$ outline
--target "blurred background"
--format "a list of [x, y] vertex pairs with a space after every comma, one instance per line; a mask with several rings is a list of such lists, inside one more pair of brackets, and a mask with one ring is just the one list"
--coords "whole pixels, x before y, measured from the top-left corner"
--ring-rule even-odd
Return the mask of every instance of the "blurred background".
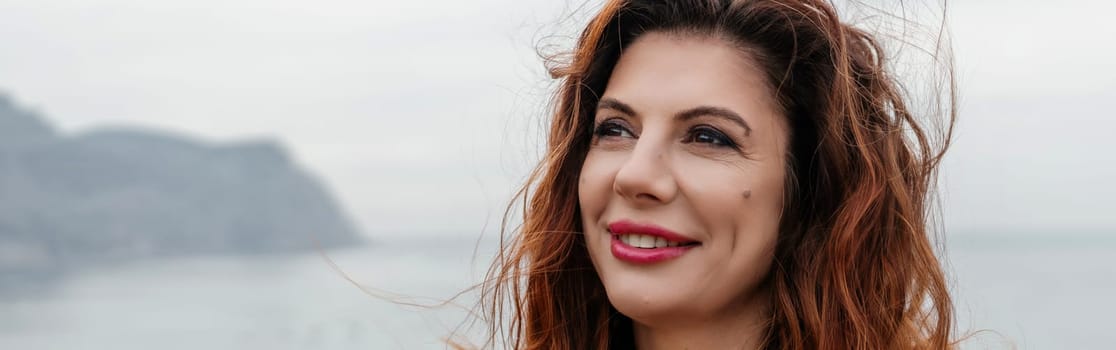
[[[539, 154], [546, 103], [551, 86], [537, 52], [566, 48], [597, 2], [538, 0], [406, 1], [167, 0], [0, 0], [0, 349], [440, 349], [476, 301], [470, 292], [439, 308], [411, 307], [385, 301], [395, 297], [422, 304], [438, 304], [479, 281], [491, 257], [505, 206]], [[1116, 342], [1109, 316], [1116, 311], [1116, 166], [1113, 112], [1116, 108], [1116, 30], [1107, 17], [1116, 7], [1106, 1], [951, 1], [948, 8], [961, 92], [955, 142], [945, 161], [941, 190], [945, 250], [962, 330], [990, 330], [967, 343], [967, 348], [1104, 349]], [[883, 7], [933, 21], [933, 2], [928, 6]], [[909, 62], [907, 72], [928, 68]]]

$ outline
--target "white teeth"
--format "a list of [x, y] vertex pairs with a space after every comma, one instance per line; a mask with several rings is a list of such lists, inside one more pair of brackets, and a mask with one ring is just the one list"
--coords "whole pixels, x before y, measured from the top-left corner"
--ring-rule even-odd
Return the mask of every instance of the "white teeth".
[[630, 239], [630, 246], [642, 248], [643, 246], [643, 239], [642, 241], [643, 236], [639, 235], [632, 235]]
[[679, 242], [669, 241], [661, 237], [647, 235], [629, 234], [619, 235], [619, 239], [625, 244], [633, 247], [647, 249], [670, 247], [676, 247], [681, 245]]

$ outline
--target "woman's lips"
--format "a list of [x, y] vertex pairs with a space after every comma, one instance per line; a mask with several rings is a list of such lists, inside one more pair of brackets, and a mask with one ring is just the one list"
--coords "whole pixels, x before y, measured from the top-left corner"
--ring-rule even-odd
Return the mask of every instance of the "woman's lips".
[[611, 253], [619, 260], [635, 263], [646, 264], [659, 262], [680, 256], [700, 243], [668, 230], [654, 225], [644, 224], [638, 224], [624, 220], [608, 224], [608, 230], [611, 235]]
[[650, 224], [640, 224], [625, 220], [619, 220], [608, 224], [608, 231], [614, 235], [623, 234], [648, 235], [656, 237], [660, 237], [668, 241], [672, 241], [687, 244], [696, 242], [696, 241], [662, 227]]

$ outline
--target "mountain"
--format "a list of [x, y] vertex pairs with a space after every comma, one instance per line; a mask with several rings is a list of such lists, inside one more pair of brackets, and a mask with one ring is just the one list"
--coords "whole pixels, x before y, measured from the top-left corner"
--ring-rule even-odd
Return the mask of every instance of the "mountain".
[[360, 243], [360, 236], [325, 187], [309, 173], [297, 166], [279, 143], [265, 139], [227, 144], [211, 144], [168, 133], [136, 129], [107, 129], [74, 135], [61, 135], [42, 117], [15, 104], [9, 97], [0, 94], [0, 275], [60, 269], [93, 261], [117, 261], [170, 255], [267, 253], [298, 251]]

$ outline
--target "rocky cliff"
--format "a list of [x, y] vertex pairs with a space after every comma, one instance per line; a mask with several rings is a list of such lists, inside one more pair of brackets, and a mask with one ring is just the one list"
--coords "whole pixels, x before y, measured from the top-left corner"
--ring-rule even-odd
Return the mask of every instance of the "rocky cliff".
[[131, 259], [184, 254], [231, 254], [297, 251], [357, 243], [362, 240], [324, 186], [293, 162], [280, 144], [267, 140], [248, 141], [232, 144], [210, 144], [178, 135], [135, 129], [100, 130], [73, 135], [61, 135], [42, 117], [17, 105], [9, 98], [0, 94], [0, 275], [62, 269], [89, 261]]

